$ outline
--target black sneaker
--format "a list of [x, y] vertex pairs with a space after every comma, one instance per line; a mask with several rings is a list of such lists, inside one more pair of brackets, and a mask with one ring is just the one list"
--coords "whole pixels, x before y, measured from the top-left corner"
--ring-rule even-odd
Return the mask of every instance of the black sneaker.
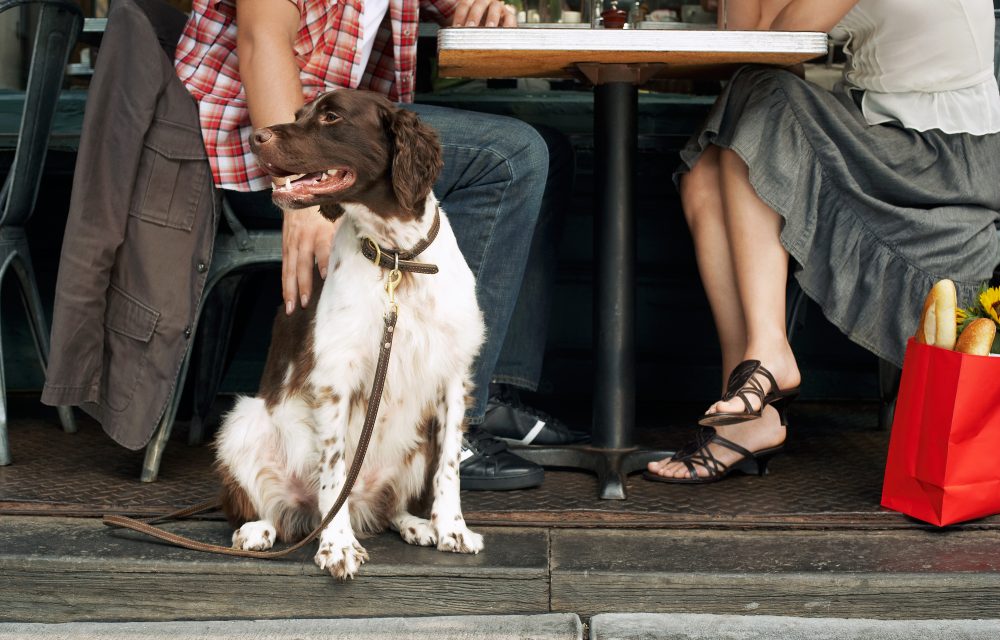
[[524, 489], [539, 486], [544, 478], [544, 468], [512, 453], [508, 449], [507, 444], [473, 425], [464, 436], [461, 452], [460, 473], [461, 490], [505, 490]]
[[517, 390], [509, 385], [491, 384], [484, 422], [479, 426], [499, 438], [516, 445], [543, 445], [552, 446], [578, 444], [588, 441], [590, 437], [589, 433], [573, 430], [557, 419], [541, 411], [523, 404], [520, 400]]

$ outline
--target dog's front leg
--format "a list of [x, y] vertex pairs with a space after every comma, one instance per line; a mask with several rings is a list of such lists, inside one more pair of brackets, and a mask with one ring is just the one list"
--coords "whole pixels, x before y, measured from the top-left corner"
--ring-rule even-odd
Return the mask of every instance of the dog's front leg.
[[[334, 505], [344, 486], [347, 474], [347, 462], [345, 458], [346, 437], [348, 429], [348, 399], [334, 392], [323, 398], [319, 398], [319, 406], [313, 411], [321, 443], [319, 505], [320, 514], [323, 518]], [[368, 558], [368, 554], [355, 537], [351, 525], [349, 511], [349, 499], [347, 499], [327, 527], [321, 532], [319, 547], [314, 559], [317, 565], [338, 579], [345, 580], [353, 577]]]
[[449, 382], [445, 391], [443, 411], [438, 411], [441, 417], [438, 436], [439, 461], [433, 480], [434, 499], [432, 505], [431, 523], [436, 533], [438, 550], [461, 553], [477, 553], [483, 549], [483, 537], [467, 528], [461, 509], [459, 468], [462, 442], [462, 429], [466, 407], [465, 402], [465, 378], [457, 376]]

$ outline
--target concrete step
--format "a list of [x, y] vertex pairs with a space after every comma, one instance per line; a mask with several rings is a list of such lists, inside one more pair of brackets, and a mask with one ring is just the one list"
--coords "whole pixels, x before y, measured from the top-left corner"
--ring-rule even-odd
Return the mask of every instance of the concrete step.
[[0, 624], [0, 640], [33, 640], [49, 638], [56, 640], [253, 640], [383, 640], [475, 640], [488, 638], [492, 640], [582, 640], [583, 626], [578, 616], [570, 614], [546, 614], [531, 616], [463, 616], [416, 618], [315, 619], [134, 623]]
[[994, 640], [1000, 636], [1000, 620], [886, 620], [778, 617], [774, 616], [728, 616], [684, 614], [604, 614], [595, 616], [590, 621], [590, 640], [710, 640], [727, 639], [752, 640], [911, 640]]
[[[372, 557], [355, 580], [341, 584], [314, 567], [311, 549], [274, 562], [240, 559], [184, 551], [129, 532], [108, 529], [93, 519], [0, 517], [0, 622], [40, 622], [212, 620], [572, 613], [585, 618], [610, 613], [748, 615], [872, 619], [1000, 619], [1000, 532], [991, 530], [941, 531], [601, 530], [482, 527], [487, 549], [475, 557], [406, 545], [392, 532], [362, 541]], [[207, 542], [226, 544], [231, 532], [223, 522], [203, 521], [170, 525], [173, 530]]]

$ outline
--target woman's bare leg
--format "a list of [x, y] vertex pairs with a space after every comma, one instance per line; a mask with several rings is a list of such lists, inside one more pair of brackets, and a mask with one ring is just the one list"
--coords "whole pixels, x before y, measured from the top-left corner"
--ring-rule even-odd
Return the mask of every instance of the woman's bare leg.
[[[747, 329], [747, 348], [742, 359], [758, 359], [774, 376], [780, 388], [787, 389], [799, 386], [800, 376], [787, 336], [785, 325], [785, 304], [789, 257], [780, 241], [781, 217], [758, 197], [749, 180], [748, 167], [734, 151], [722, 150], [720, 157], [726, 227], [735, 268], [739, 298]], [[717, 403], [711, 411], [745, 411], [745, 405], [737, 398], [731, 401]], [[760, 402], [751, 395], [750, 400], [756, 410]]]
[[[738, 155], [728, 150], [721, 150], [718, 158], [724, 226], [734, 271], [738, 298], [728, 301], [730, 309], [739, 307], [746, 330], [746, 346], [739, 360], [758, 359], [775, 377], [781, 389], [798, 386], [800, 375], [785, 332], [785, 291], [789, 257], [779, 241], [781, 218], [758, 197], [749, 181], [748, 169]], [[785, 431], [774, 408], [767, 407], [760, 419], [740, 424], [717, 428], [718, 434], [752, 451], [774, 447], [785, 440]], [[651, 471], [667, 477], [685, 477], [690, 473], [684, 463], [663, 461], [649, 465]], [[732, 464], [740, 458], [738, 453], [714, 444], [709, 450], [723, 463]], [[740, 412], [746, 410], [741, 400], [715, 403], [709, 410]], [[696, 467], [697, 474], [704, 476], [709, 473], [704, 467]]]
[[683, 208], [695, 247], [699, 272], [712, 312], [719, 338], [722, 355], [722, 390], [731, 370], [741, 361], [747, 346], [746, 338], [747, 330], [741, 307], [734, 303], [739, 299], [735, 271], [730, 249], [721, 194], [720, 147], [709, 146], [694, 167], [681, 181], [681, 195]]
[[[720, 389], [724, 390], [728, 375], [742, 359], [747, 347], [746, 337], [747, 333], [741, 307], [736, 303], [739, 299], [724, 215], [721, 191], [720, 148], [711, 145], [702, 155], [691, 171], [682, 178], [680, 188], [683, 210], [694, 242], [699, 273], [709, 301], [719, 338], [722, 357], [722, 380]], [[669, 458], [647, 465], [651, 471], [658, 473], [669, 463]]]

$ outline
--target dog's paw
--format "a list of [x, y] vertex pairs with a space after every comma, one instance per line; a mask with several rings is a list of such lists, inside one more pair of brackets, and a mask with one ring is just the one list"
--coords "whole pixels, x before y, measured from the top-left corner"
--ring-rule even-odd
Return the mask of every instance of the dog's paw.
[[405, 526], [400, 527], [399, 532], [403, 540], [409, 544], [421, 546], [435, 546], [438, 540], [437, 535], [433, 527], [428, 521], [420, 519], [414, 518]]
[[438, 530], [438, 536], [437, 549], [441, 551], [460, 553], [467, 553], [478, 554], [484, 547], [483, 536], [472, 531], [463, 524], [446, 530]]
[[353, 579], [362, 566], [369, 558], [368, 553], [352, 535], [343, 537], [339, 536], [322, 540], [315, 556], [314, 561], [320, 569], [327, 571], [334, 577], [340, 580]]
[[247, 522], [234, 532], [232, 538], [232, 547], [236, 549], [245, 550], [264, 551], [270, 549], [273, 545], [276, 538], [276, 530], [271, 524], [265, 521], [257, 521], [253, 522]]

